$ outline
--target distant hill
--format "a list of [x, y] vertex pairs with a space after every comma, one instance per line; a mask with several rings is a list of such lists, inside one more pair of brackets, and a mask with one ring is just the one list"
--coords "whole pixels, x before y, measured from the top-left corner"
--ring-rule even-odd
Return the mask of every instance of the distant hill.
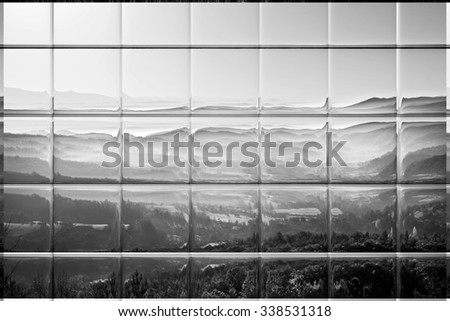
[[423, 97], [403, 98], [401, 104], [400, 109], [400, 113], [406, 114], [413, 113], [446, 113], [446, 96], [438, 96], [436, 97]]
[[331, 108], [331, 113], [336, 114], [366, 113], [375, 114], [392, 114], [396, 113], [396, 97], [384, 98], [375, 97], [368, 99], [355, 104], [343, 107], [337, 107]]

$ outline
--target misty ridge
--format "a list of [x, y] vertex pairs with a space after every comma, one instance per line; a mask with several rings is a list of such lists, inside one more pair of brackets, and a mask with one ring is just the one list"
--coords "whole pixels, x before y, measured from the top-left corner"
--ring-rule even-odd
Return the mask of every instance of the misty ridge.
[[[280, 146], [285, 142], [292, 142], [292, 148], [286, 149], [283, 156], [273, 150], [270, 151], [270, 159], [275, 163], [274, 167], [270, 166], [265, 160], [261, 162], [261, 180], [264, 182], [289, 182], [293, 181], [312, 182], [325, 182], [327, 179], [327, 170], [326, 165], [327, 151], [326, 147], [328, 125], [325, 121], [321, 124], [317, 124], [315, 128], [302, 129], [289, 127], [282, 127], [277, 125], [273, 125], [266, 121], [262, 126], [261, 131], [262, 141], [266, 135], [270, 135], [270, 140]], [[310, 148], [307, 155], [303, 154], [301, 160], [297, 165], [295, 154], [302, 154], [303, 148], [308, 144], [314, 143], [319, 144], [323, 148]], [[311, 166], [309, 162], [314, 163], [319, 163], [321, 164]], [[307, 158], [308, 163], [304, 161]], [[265, 155], [260, 156], [265, 158]], [[294, 165], [287, 165], [290, 163]]]
[[119, 181], [119, 168], [107, 168], [101, 165], [105, 157], [103, 153], [103, 145], [108, 142], [120, 140], [119, 132], [114, 136], [108, 133], [96, 132], [76, 133], [69, 130], [62, 130], [54, 133], [54, 180], [58, 183], [113, 183]]
[[50, 183], [51, 175], [50, 161], [52, 156], [51, 155], [50, 134], [48, 129], [43, 128], [42, 130], [20, 133], [10, 133], [5, 131], [3, 134], [3, 144], [2, 157], [4, 172], [4, 181], [10, 183]]
[[333, 134], [333, 141], [346, 141], [345, 145], [340, 149], [339, 154], [346, 162], [347, 166], [340, 166], [336, 163], [331, 168], [331, 178], [333, 182], [379, 182], [394, 183], [396, 180], [397, 165], [396, 167], [397, 153], [397, 145], [396, 122], [363, 122], [343, 128], [335, 129], [331, 124], [331, 131]]
[[[180, 141], [186, 142], [189, 138], [189, 128], [181, 126], [177, 128], [170, 128], [156, 131], [149, 127], [148, 133], [134, 134], [132, 126], [125, 128], [125, 135], [129, 135], [130, 147], [127, 154], [129, 158], [124, 157], [123, 180], [124, 183], [159, 182], [188, 182], [189, 178], [189, 173], [188, 162], [189, 157], [187, 149], [180, 149], [179, 156], [180, 161], [186, 162], [186, 167], [177, 166], [174, 162], [174, 150], [168, 146], [165, 149], [164, 145], [173, 141], [175, 136], [178, 135]], [[157, 167], [149, 165], [147, 158], [157, 164], [162, 164]], [[143, 150], [133, 147], [135, 142], [139, 143], [143, 146]], [[142, 150], [147, 153], [147, 157], [141, 154]], [[166, 158], [168, 166], [163, 166]], [[139, 166], [143, 159], [144, 166]]]
[[445, 122], [408, 122], [404, 121], [399, 130], [400, 165], [399, 180], [403, 183], [419, 183], [421, 182], [444, 183], [446, 178], [446, 127]]

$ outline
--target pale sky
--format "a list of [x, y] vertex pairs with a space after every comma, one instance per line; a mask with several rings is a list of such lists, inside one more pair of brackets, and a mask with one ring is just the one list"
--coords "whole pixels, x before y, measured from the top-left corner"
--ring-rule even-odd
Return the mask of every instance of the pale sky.
[[260, 25], [261, 26], [260, 33], [261, 43], [265, 45], [284, 45], [288, 44], [293, 45], [324, 45], [328, 43], [328, 3], [261, 3], [260, 12], [261, 18]]
[[95, 117], [54, 117], [54, 129], [55, 135], [62, 131], [68, 131], [79, 134], [90, 133], [105, 133], [114, 136], [118, 134], [120, 127], [120, 117], [111, 117], [107, 118], [103, 117], [99, 118]]
[[54, 83], [55, 90], [59, 92], [72, 91], [79, 93], [93, 93], [115, 98], [120, 97], [120, 57], [119, 50], [105, 49], [58, 49], [54, 51]]
[[191, 132], [194, 133], [199, 130], [205, 128], [233, 128], [249, 130], [258, 128], [258, 123], [257, 118], [253, 117], [193, 117], [191, 120]]
[[445, 44], [446, 40], [446, 3], [399, 3], [399, 42], [402, 44]]
[[212, 44], [256, 45], [259, 41], [259, 3], [191, 3], [191, 24], [192, 32], [191, 39], [193, 45]]
[[155, 133], [163, 132], [168, 131], [172, 131], [178, 129], [189, 128], [189, 119], [185, 117], [158, 117], [154, 118], [150, 117], [146, 118], [138, 117], [123, 117], [122, 119], [123, 133], [128, 133], [134, 136], [138, 136], [143, 137]]
[[293, 50], [273, 49], [261, 50], [261, 69], [260, 73], [261, 81], [261, 87], [260, 92], [262, 104], [275, 100], [287, 103], [294, 103], [300, 106], [309, 107], [320, 106], [324, 105], [328, 95], [328, 50], [314, 49]]
[[4, 87], [16, 88], [30, 91], [45, 92], [50, 94], [52, 85], [51, 78], [51, 68], [52, 64], [51, 55], [51, 51], [46, 49], [4, 49]]
[[192, 94], [194, 101], [209, 102], [226, 101], [249, 102], [256, 104], [259, 93], [259, 55], [258, 50], [246, 49], [211, 49], [207, 50], [192, 50]]
[[400, 66], [399, 71], [399, 90], [401, 97], [406, 98], [422, 96], [446, 96], [446, 49], [425, 49], [421, 50], [407, 49], [403, 49], [399, 51], [399, 62]]
[[120, 3], [54, 3], [54, 40], [55, 44], [70, 44], [74, 45], [81, 44], [102, 44], [109, 45], [120, 44], [120, 18], [121, 16]]
[[123, 44], [129, 45], [150, 44], [187, 45], [190, 41], [190, 3], [122, 3], [122, 28]]
[[4, 3], [4, 14], [3, 18], [4, 30], [4, 38], [5, 44], [30, 44], [28, 45], [43, 44], [47, 45], [51, 43], [52, 36], [51, 23], [51, 3]]
[[330, 3], [330, 43], [335, 45], [350, 44], [395, 44], [396, 40], [396, 3]]
[[123, 90], [124, 94], [134, 98], [141, 97], [164, 98], [179, 98], [188, 100], [190, 93], [190, 54], [189, 50], [174, 49], [162, 50], [157, 49], [143, 50], [131, 49], [123, 51]]
[[335, 49], [330, 51], [330, 102], [333, 107], [341, 107], [351, 105], [373, 97], [388, 98], [396, 96], [396, 51], [393, 49], [368, 49], [364, 50], [360, 49]]
[[21, 118], [15, 117], [4, 117], [4, 133], [21, 134], [28, 133], [32, 134], [34, 133], [45, 132], [46, 134], [50, 134], [51, 128], [51, 119], [46, 117], [19, 117]]

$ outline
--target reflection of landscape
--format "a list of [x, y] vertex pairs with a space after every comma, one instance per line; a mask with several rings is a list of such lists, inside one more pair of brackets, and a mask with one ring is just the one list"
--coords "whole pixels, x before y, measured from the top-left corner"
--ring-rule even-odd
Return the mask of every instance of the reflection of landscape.
[[403, 187], [400, 191], [400, 197], [399, 201], [401, 214], [400, 229], [401, 251], [408, 252], [446, 252], [446, 192], [445, 188], [437, 187], [412, 187]]
[[446, 274], [447, 282], [447, 296], [445, 297], [450, 298], [450, 259], [448, 256], [446, 262], [447, 272], [447, 276]]
[[445, 183], [446, 163], [446, 126], [444, 122], [403, 122], [401, 126], [399, 134], [400, 160], [401, 164], [399, 174], [402, 183], [419, 183], [423, 182], [430, 183]]
[[[271, 150], [271, 160], [275, 163], [275, 167], [271, 167], [264, 162], [264, 154], [261, 155], [261, 179], [265, 182], [326, 182], [327, 178], [326, 159], [326, 141], [327, 123], [323, 120], [308, 119], [303, 128], [297, 119], [294, 124], [290, 119], [283, 118], [279, 119], [270, 119], [270, 122], [266, 121], [262, 124], [261, 137], [262, 141], [266, 135], [270, 135], [270, 140], [277, 143], [276, 147], [285, 142], [293, 143], [293, 147], [285, 149], [285, 155], [281, 156], [277, 147]], [[294, 167], [289, 168], [286, 165], [294, 162], [294, 153], [298, 153], [304, 157], [303, 148], [308, 143], [320, 144], [323, 148], [312, 147], [308, 149], [308, 160], [313, 163], [320, 161], [320, 165], [316, 166], [305, 164], [304, 158]]]
[[396, 274], [395, 261], [392, 259], [368, 259], [364, 260], [358, 259], [341, 259], [332, 261], [332, 298], [396, 298]]
[[55, 298], [118, 298], [120, 289], [119, 266], [119, 260], [115, 258], [96, 258], [90, 257], [80, 258], [55, 258], [54, 263], [54, 292]]
[[446, 298], [446, 275], [446, 265], [445, 258], [415, 258], [413, 259], [400, 259], [401, 269], [400, 275], [401, 283], [400, 298]]
[[378, 252], [395, 251], [396, 215], [396, 188], [362, 187], [331, 187], [331, 212], [332, 250], [339, 252]]
[[51, 298], [51, 258], [33, 258], [29, 257], [25, 258], [21, 257], [22, 258], [2, 258], [4, 269], [2, 276], [3, 286], [3, 297], [8, 298]]
[[128, 186], [123, 189], [122, 218], [122, 234], [123, 246], [125, 251], [186, 251], [187, 247], [189, 231], [189, 190], [185, 187], [174, 186], [166, 187], [162, 186], [160, 187]]
[[[142, 144], [144, 154], [139, 155], [139, 150], [135, 145], [131, 145], [129, 149], [129, 166], [123, 168], [124, 183], [137, 183], [150, 182], [154, 183], [163, 182], [188, 182], [189, 178], [188, 155], [186, 148], [181, 148], [178, 156], [186, 165], [185, 167], [177, 166], [174, 162], [174, 150], [170, 145], [174, 140], [175, 135], [179, 135], [179, 141], [183, 142], [187, 142], [189, 133], [188, 124], [186, 120], [159, 118], [154, 122], [149, 119], [142, 121], [136, 121], [128, 119], [124, 124], [124, 133], [129, 135], [129, 140], [131, 144], [138, 142]], [[151, 166], [148, 161], [152, 161], [158, 164], [163, 164], [165, 157], [168, 165], [161, 167]], [[144, 163], [144, 167], [139, 167], [140, 156]], [[163, 146], [167, 145], [167, 149]]]
[[396, 97], [382, 98], [377, 97], [373, 97], [351, 105], [345, 106], [333, 107], [330, 111], [334, 114], [396, 114]]
[[326, 187], [279, 187], [275, 186], [271, 188], [265, 188], [261, 190], [262, 204], [262, 250], [272, 252], [283, 252], [287, 251], [298, 252], [309, 252], [326, 251], [327, 247], [327, 222]]
[[248, 187], [243, 188], [236, 186], [226, 186], [224, 187], [217, 187], [193, 189], [192, 193], [194, 210], [194, 249], [197, 251], [214, 251], [233, 252], [256, 251], [258, 244], [258, 237], [257, 218], [258, 214], [257, 205], [257, 189]]
[[188, 282], [188, 260], [183, 258], [125, 258], [123, 261], [123, 271], [124, 275], [123, 298], [184, 298], [188, 297], [187, 280]]
[[[230, 120], [225, 119], [223, 126], [213, 127], [209, 124], [214, 120], [204, 118], [196, 131], [193, 127], [195, 141], [200, 142], [202, 148], [194, 148], [194, 159], [200, 163], [200, 167], [193, 167], [192, 179], [196, 182], [257, 182], [257, 166], [249, 167], [240, 166], [242, 161], [249, 162], [254, 160], [250, 157], [244, 157], [241, 152], [240, 148], [232, 148], [231, 157], [226, 157], [227, 153], [227, 147], [232, 142], [238, 142], [240, 147], [247, 142], [258, 142], [257, 123], [253, 120], [247, 120], [243, 118], [234, 124], [226, 122]], [[208, 159], [213, 162], [217, 160], [222, 162], [221, 166], [217, 167], [213, 167], [205, 166], [202, 155], [203, 145], [208, 142], [215, 142], [220, 144], [223, 149], [223, 156], [216, 158], [212, 157]], [[257, 153], [257, 148], [250, 148], [247, 150]], [[210, 147], [209, 152], [215, 152], [215, 147]], [[225, 162], [231, 162], [229, 167]]]
[[263, 292], [262, 297], [267, 298], [323, 298], [327, 297], [327, 278], [327, 260], [280, 260], [272, 259], [263, 262], [262, 290]]
[[[56, 183], [113, 183], [118, 181], [120, 166], [109, 168], [102, 166], [102, 161], [111, 161], [111, 157], [106, 157], [103, 153], [103, 145], [108, 142], [120, 142], [119, 133], [119, 122], [115, 123], [107, 122], [104, 118], [96, 121], [102, 123], [110, 128], [104, 130], [94, 123], [89, 124], [84, 119], [68, 119], [64, 120], [55, 121], [54, 150], [54, 179]], [[119, 153], [119, 149], [115, 149], [111, 148], [110, 150]]]
[[103, 187], [95, 189], [91, 187], [82, 186], [78, 187], [55, 187], [54, 198], [54, 247], [55, 251], [119, 251], [119, 219], [118, 215], [119, 211], [119, 188], [115, 187]]
[[332, 182], [356, 183], [373, 182], [394, 183], [396, 180], [396, 149], [397, 151], [396, 125], [394, 121], [366, 122], [350, 119], [339, 119], [332, 124], [333, 142], [333, 146], [342, 141], [346, 142], [339, 151], [339, 155], [343, 159], [347, 166], [342, 166], [334, 160], [331, 168]]
[[50, 224], [51, 188], [47, 187], [18, 186], [16, 187], [9, 186], [4, 189], [3, 239], [4, 241], [4, 250], [18, 252], [18, 251], [35, 252], [50, 251], [51, 247], [51, 228]]
[[7, 118], [5, 121], [3, 137], [4, 169], [4, 182], [9, 183], [49, 183], [51, 176], [51, 169], [50, 164], [51, 156], [50, 133], [51, 124], [49, 120], [45, 119], [33, 120], [28, 118], [20, 119]]
[[430, 97], [424, 96], [420, 97], [402, 98], [400, 109], [400, 113], [405, 114], [425, 114], [423, 113], [430, 114], [445, 114], [446, 106], [446, 97], [442, 96]]
[[193, 290], [193, 298], [257, 298], [257, 260], [245, 260], [217, 258], [218, 259], [201, 258], [194, 261], [192, 284]]

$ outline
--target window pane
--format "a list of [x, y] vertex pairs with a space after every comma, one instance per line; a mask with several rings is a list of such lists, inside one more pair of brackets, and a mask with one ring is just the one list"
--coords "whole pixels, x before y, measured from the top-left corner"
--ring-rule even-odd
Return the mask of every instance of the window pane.
[[259, 54], [258, 50], [214, 49], [207, 50], [195, 49], [192, 52], [192, 104], [193, 112], [204, 113], [216, 113], [220, 112], [225, 113], [256, 113], [258, 104], [259, 88]]
[[399, 120], [399, 179], [401, 183], [445, 183], [446, 163], [446, 129], [445, 118], [431, 118], [427, 119], [421, 118], [404, 118]]
[[397, 152], [397, 143], [396, 122], [395, 118], [388, 117], [384, 118], [371, 118], [371, 119], [356, 117], [351, 118], [345, 117], [336, 117], [330, 119], [330, 126], [332, 134], [332, 147], [337, 150], [336, 157], [332, 157], [331, 162], [331, 182], [336, 183], [395, 183], [397, 170], [396, 158]]
[[106, 299], [119, 298], [120, 288], [120, 262], [119, 258], [107, 257], [100, 257], [82, 256], [80, 257], [55, 257], [54, 262], [54, 280], [55, 298], [101, 298]]
[[446, 49], [429, 49], [413, 50], [401, 49], [399, 52], [399, 89], [401, 104], [398, 111], [403, 114], [445, 114], [446, 106]]
[[57, 252], [91, 252], [96, 251], [105, 252], [113, 252], [120, 251], [119, 236], [119, 232], [120, 220], [119, 216], [120, 200], [120, 186], [106, 185], [60, 185], [54, 187], [54, 250]]
[[52, 157], [51, 136], [51, 119], [46, 117], [44, 118], [35, 118], [11, 117], [4, 119], [4, 132], [3, 137], [4, 159], [4, 177], [5, 183], [50, 183], [52, 178], [51, 161]]
[[328, 298], [328, 268], [326, 258], [293, 258], [289, 257], [285, 258], [279, 256], [272, 258], [264, 258], [262, 261], [262, 298], [282, 298], [286, 299], [301, 298]]
[[396, 43], [396, 3], [330, 3], [330, 44], [337, 45], [383, 45]]
[[399, 40], [400, 44], [445, 44], [446, 40], [446, 3], [399, 3]]
[[331, 250], [334, 252], [396, 252], [396, 245], [397, 199], [395, 186], [354, 186], [330, 185], [331, 229]]
[[29, 256], [25, 257], [21, 256], [22, 257], [2, 257], [2, 262], [4, 265], [4, 270], [3, 278], [10, 280], [4, 285], [3, 292], [4, 298], [51, 298], [52, 280], [52, 257], [33, 257]]
[[50, 50], [40, 49], [4, 49], [4, 109], [18, 111], [45, 111], [50, 112], [52, 105], [52, 55]]
[[224, 299], [229, 298], [235, 299], [250, 298], [257, 298], [258, 263], [258, 259], [241, 259], [233, 257], [227, 257], [220, 256], [214, 257], [197, 258], [193, 259], [193, 275], [192, 280], [193, 298], [211, 298], [215, 299], [220, 298]]
[[[332, 298], [343, 298], [347, 299], [358, 298], [364, 298], [383, 299], [396, 298], [396, 261], [392, 258], [379, 258], [373, 257], [365, 259], [356, 257], [354, 258], [340, 258], [332, 259], [331, 263], [332, 289]], [[371, 271], [371, 273], [366, 272]]]
[[260, 91], [261, 99], [261, 107], [263, 113], [301, 113], [305, 114], [316, 113], [322, 114], [327, 112], [328, 92], [328, 50], [321, 49], [287, 50], [268, 49], [261, 51], [261, 64], [260, 68], [261, 80], [261, 87]]
[[58, 45], [120, 45], [120, 3], [54, 3], [54, 42]]
[[412, 258], [402, 258], [399, 260], [400, 268], [400, 289], [399, 298], [410, 298], [426, 299], [439, 298], [444, 299], [446, 296], [446, 282], [448, 285], [448, 281], [446, 278], [446, 264], [444, 256], [423, 257], [419, 256]]
[[256, 118], [244, 117], [235, 118], [229, 117], [198, 117], [191, 120], [192, 125], [191, 130], [195, 142], [200, 144], [193, 150], [193, 155], [195, 163], [193, 161], [192, 178], [194, 182], [227, 182], [246, 183], [258, 181], [258, 149], [254, 144], [258, 142], [258, 124]]
[[141, 257], [126, 257], [122, 259], [124, 279], [123, 292], [123, 297], [135, 299], [142, 298], [170, 298], [175, 299], [188, 297], [188, 259], [181, 257]]
[[8, 252], [47, 252], [51, 251], [52, 232], [51, 225], [52, 187], [49, 185], [4, 185], [4, 192], [3, 235], [4, 245], [4, 250]]
[[400, 250], [403, 252], [446, 252], [446, 190], [445, 185], [415, 185], [409, 186], [403, 185], [399, 187], [400, 231]]
[[191, 6], [192, 45], [257, 45], [259, 42], [259, 3], [192, 3]]
[[330, 112], [334, 114], [395, 114], [396, 110], [396, 96], [397, 92], [396, 75], [396, 50], [375, 49], [335, 49], [330, 51]]
[[328, 3], [260, 3], [261, 13], [261, 45], [324, 45], [328, 44]]
[[124, 45], [190, 45], [190, 3], [122, 3], [122, 19], [123, 41]]
[[182, 182], [187, 183], [189, 180], [189, 156], [188, 149], [183, 147], [176, 148], [172, 145], [177, 141], [181, 143], [187, 143], [189, 140], [189, 119], [184, 117], [180, 118], [176, 117], [156, 117], [152, 118], [134, 117], [123, 118], [123, 128], [124, 138], [123, 147], [124, 151], [123, 174], [123, 180], [127, 183], [146, 183], [150, 182], [155, 183]]
[[327, 227], [328, 223], [327, 204], [327, 187], [315, 185], [302, 186], [296, 185], [261, 185], [262, 240], [262, 251], [273, 252], [326, 252], [328, 247]]
[[89, 111], [93, 112], [118, 111], [120, 106], [120, 57], [119, 50], [99, 49], [57, 49], [54, 54], [55, 64], [54, 70], [55, 94], [55, 111], [61, 111], [84, 112]]
[[52, 44], [52, 15], [52, 3], [4, 3], [4, 17], [3, 15], [4, 41], [5, 44], [32, 45], [48, 45]]
[[157, 49], [145, 50], [132, 49], [130, 50], [123, 50], [123, 110], [126, 112], [162, 112], [187, 113], [189, 108], [190, 94], [190, 54], [189, 50], [161, 50]]
[[115, 117], [107, 118], [73, 118], [59, 117], [54, 119], [54, 175], [56, 183], [114, 183], [120, 181], [121, 152], [120, 146], [121, 138], [119, 135], [120, 125], [120, 119]]
[[[260, 118], [261, 134], [260, 143], [261, 141], [260, 155], [261, 181], [264, 182], [284, 183], [288, 182], [307, 183], [326, 183], [328, 178], [326, 165], [327, 159], [327, 135], [328, 125], [327, 118], [309, 117], [305, 118], [299, 117], [275, 117], [271, 118], [267, 117]], [[271, 148], [269, 143], [273, 143]]]
[[200, 252], [253, 252], [257, 251], [258, 245], [257, 241], [259, 232], [258, 221], [258, 195], [257, 186], [253, 185], [246, 186], [226, 185], [192, 185], [192, 199], [194, 211], [194, 239], [193, 250]]

